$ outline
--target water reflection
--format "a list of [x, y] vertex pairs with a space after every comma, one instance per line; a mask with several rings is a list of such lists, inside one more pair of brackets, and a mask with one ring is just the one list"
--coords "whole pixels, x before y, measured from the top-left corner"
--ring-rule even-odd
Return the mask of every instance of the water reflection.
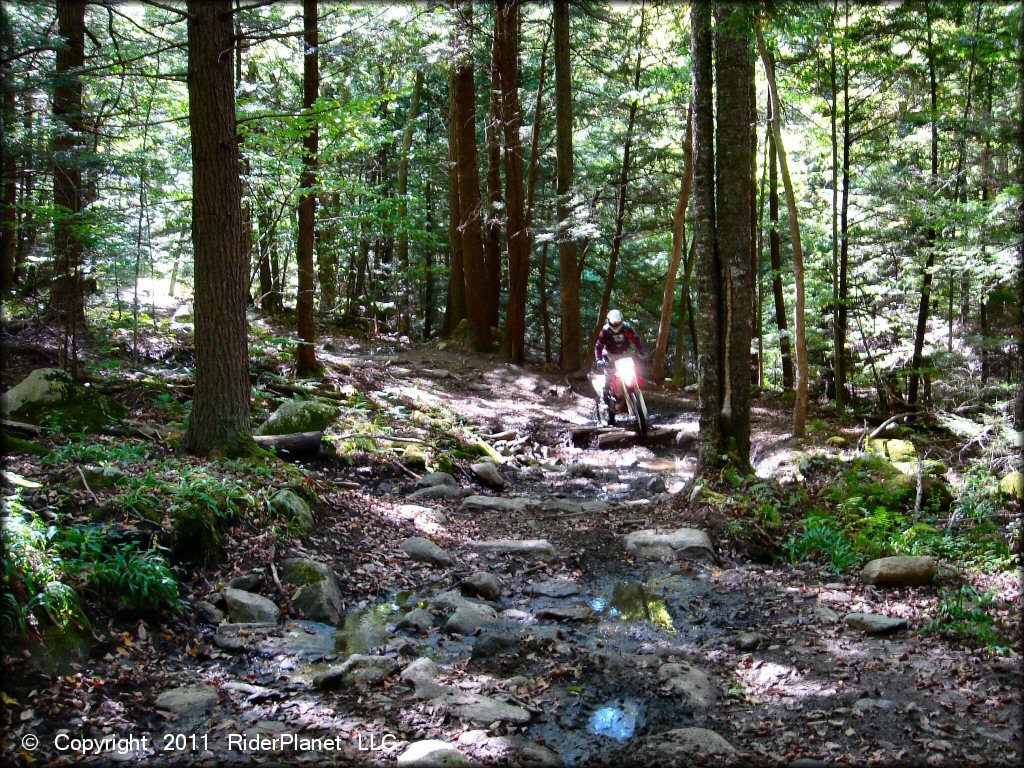
[[675, 633], [676, 629], [664, 598], [657, 595], [645, 584], [619, 582], [614, 585], [611, 597], [607, 600], [599, 597], [591, 601], [590, 605], [596, 611], [604, 612], [608, 616], [631, 622], [647, 621], [668, 632]]
[[390, 601], [371, 606], [363, 610], [351, 611], [345, 615], [343, 622], [337, 629], [335, 647], [340, 654], [363, 654], [387, 642], [390, 636], [386, 626], [402, 608], [399, 602]]
[[641, 713], [639, 703], [632, 701], [623, 701], [604, 706], [596, 710], [592, 715], [588, 724], [589, 730], [596, 735], [603, 736], [620, 741], [625, 741], [634, 735]]

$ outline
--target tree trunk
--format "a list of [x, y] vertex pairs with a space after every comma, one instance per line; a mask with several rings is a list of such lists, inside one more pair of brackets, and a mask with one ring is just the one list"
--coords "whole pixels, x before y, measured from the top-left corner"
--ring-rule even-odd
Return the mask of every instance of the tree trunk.
[[486, 182], [488, 201], [484, 242], [485, 248], [485, 283], [482, 289], [486, 292], [489, 322], [492, 327], [500, 325], [501, 243], [502, 222], [504, 218], [501, 179], [501, 108], [499, 49], [500, 22], [496, 11], [492, 38], [488, 116], [486, 131], [487, 161]]
[[296, 357], [296, 376], [303, 377], [314, 375], [318, 368], [315, 353], [314, 298], [314, 254], [316, 209], [317, 203], [315, 191], [318, 147], [318, 119], [311, 114], [318, 96], [319, 84], [318, 53], [318, 15], [317, 0], [303, 0], [304, 48], [303, 106], [309, 120], [303, 141], [302, 170], [300, 181], [299, 225], [296, 262], [298, 273], [298, 287], [297, 308], [299, 342]]
[[[842, 130], [842, 191], [840, 205], [840, 235], [838, 301], [836, 336], [835, 376], [837, 396], [845, 405], [846, 399], [846, 382], [849, 377], [847, 369], [848, 356], [846, 351], [848, 330], [849, 300], [848, 272], [849, 268], [849, 213], [850, 157], [852, 142], [850, 119], [849, 81], [849, 60], [844, 36], [843, 45], [843, 107]], [[849, 1], [844, 0], [845, 27], [848, 27]]]
[[570, 64], [569, 0], [554, 0], [554, 30], [557, 194], [557, 239], [559, 254], [559, 273], [561, 296], [561, 349], [560, 366], [563, 371], [577, 371], [581, 366], [582, 330], [580, 314], [580, 288], [575, 239], [570, 227], [573, 187], [572, 125], [573, 115]]
[[724, 334], [719, 338], [721, 382], [719, 417], [722, 440], [718, 449], [743, 469], [749, 468], [750, 444], [750, 400], [751, 384], [750, 351], [752, 332], [753, 274], [750, 220], [754, 189], [753, 168], [750, 160], [754, 119], [749, 91], [754, 72], [750, 33], [753, 13], [749, 7], [737, 3], [718, 6], [716, 12], [716, 49], [715, 72], [717, 101], [715, 202], [716, 221], [729, 224], [717, 228], [717, 244], [720, 269], [720, 328]]
[[[615, 221], [615, 226], [609, 263], [600, 309], [590, 337], [591, 344], [596, 342], [610, 307], [611, 295], [614, 285], [618, 259], [621, 252], [628, 182], [631, 162], [631, 148], [636, 115], [639, 104], [638, 99], [632, 99], [628, 111], [626, 133], [623, 149], [623, 157], [618, 184], [618, 192]], [[646, 15], [645, 10], [642, 5], [636, 47], [636, 62], [633, 81], [632, 93], [638, 93], [642, 69], [642, 46], [646, 39]]]
[[[431, 337], [433, 328], [434, 300], [434, 251], [432, 246], [427, 246], [424, 250], [424, 265], [425, 269], [424, 280], [423, 315], [423, 338], [428, 341]], [[433, 210], [433, 188], [429, 178], [424, 185], [425, 221], [424, 229], [428, 237], [432, 237], [434, 231]]]
[[835, 42], [838, 7], [838, 0], [833, 0], [829, 32], [830, 120], [831, 172], [831, 188], [832, 261], [831, 265], [833, 332], [833, 371], [835, 391], [835, 403], [837, 415], [841, 418], [846, 410], [844, 383], [839, 374], [842, 368], [841, 358], [844, 354], [844, 341], [841, 337], [839, 318], [840, 293], [839, 282], [839, 207], [838, 190], [839, 160], [838, 121], [838, 72]]
[[552, 363], [551, 339], [551, 327], [547, 291], [547, 266], [549, 241], [545, 241], [542, 247], [539, 270], [538, 285], [543, 336], [545, 363]]
[[85, 327], [83, 278], [81, 274], [84, 248], [81, 236], [83, 201], [81, 155], [86, 132], [83, 116], [83, 86], [79, 71], [84, 64], [85, 4], [82, 0], [58, 0], [57, 5], [58, 35], [64, 41], [57, 50], [53, 102], [53, 112], [56, 134], [54, 139], [53, 166], [54, 184], [53, 201], [56, 212], [53, 234], [55, 269], [49, 304], [49, 315], [59, 319], [65, 328], [61, 362], [66, 366], [76, 366], [75, 342], [78, 332]]
[[[915, 405], [918, 398], [920, 376], [923, 364], [923, 348], [927, 327], [937, 234], [933, 225], [926, 229], [925, 238], [926, 260], [922, 277], [921, 295], [916, 325], [907, 400], [909, 405]], [[930, 113], [931, 133], [931, 155], [930, 194], [938, 195], [938, 132], [937, 81], [932, 34], [931, 0], [926, 0], [925, 9], [927, 36], [927, 58], [929, 74]]]
[[656, 381], [661, 381], [664, 377], [665, 361], [672, 318], [672, 308], [675, 291], [676, 278], [685, 247], [685, 217], [692, 185], [693, 171], [693, 144], [692, 111], [692, 103], [687, 110], [683, 171], [677, 205], [673, 221], [672, 255], [666, 277], [658, 335], [654, 353], [651, 378]]
[[696, 238], [692, 237], [683, 265], [684, 273], [681, 288], [681, 302], [677, 335], [677, 350], [673, 378], [673, 384], [678, 387], [682, 385], [683, 379], [683, 342], [684, 332], [688, 331], [691, 351], [696, 362], [699, 349], [690, 289], [695, 257], [695, 250]]
[[794, 277], [796, 288], [795, 322], [794, 326], [796, 341], [796, 397], [794, 407], [793, 430], [795, 435], [800, 436], [804, 434], [808, 405], [808, 368], [805, 317], [804, 275], [801, 239], [794, 192], [781, 135], [780, 120], [780, 104], [771, 59], [760, 30], [757, 28], [757, 43], [766, 73], [771, 104], [771, 125], [784, 186], [792, 242]]
[[18, 236], [17, 195], [17, 165], [14, 148], [14, 125], [17, 114], [17, 104], [10, 59], [13, 55], [13, 33], [6, 18], [0, 21], [0, 31], [3, 56], [9, 60], [0, 67], [0, 86], [3, 92], [3, 102], [0, 111], [2, 122], [0, 149], [2, 156], [0, 167], [2, 171], [2, 193], [0, 221], [0, 301], [6, 300], [13, 286], [16, 262], [16, 245]]
[[[407, 194], [410, 156], [416, 121], [419, 115], [419, 108], [425, 76], [422, 68], [416, 70], [410, 101], [410, 105], [403, 136], [397, 176], [397, 194], [398, 198], [400, 227], [397, 248], [397, 259], [401, 276], [410, 275], [409, 248], [409, 232], [410, 224]], [[398, 293], [399, 315], [399, 331], [408, 334], [410, 325], [408, 304], [411, 285], [409, 280], [402, 280]]]
[[193, 408], [184, 442], [190, 452], [199, 455], [248, 453], [253, 445], [250, 428], [250, 384], [246, 312], [248, 267], [241, 249], [241, 185], [231, 58], [222, 54], [232, 46], [232, 14], [230, 1], [188, 0], [188, 84], [193, 183], [193, 228], [195, 291], [194, 301], [196, 368]]
[[455, 99], [457, 107], [458, 155], [457, 165], [462, 237], [463, 267], [465, 277], [466, 305], [471, 345], [478, 352], [489, 351], [492, 345], [489, 304], [486, 289], [486, 270], [484, 259], [481, 207], [475, 125], [475, 113], [474, 68], [471, 48], [468, 44], [472, 23], [472, 0], [465, 0], [461, 5], [460, 13], [465, 27], [456, 48], [456, 84]]
[[457, 166], [458, 152], [458, 107], [456, 99], [457, 79], [456, 70], [453, 66], [449, 80], [449, 169], [448, 173], [449, 191], [449, 282], [448, 299], [441, 333], [442, 337], [449, 337], [466, 316], [466, 297], [461, 226], [462, 217], [459, 196], [459, 183]]
[[[780, 234], [778, 230], [779, 218], [778, 182], [777, 175], [778, 161], [774, 135], [771, 131], [771, 116], [769, 115], [769, 219], [770, 223], [769, 240], [770, 261], [772, 270], [772, 284], [776, 322], [780, 337], [780, 350], [783, 384], [784, 391], [792, 391], [794, 384], [793, 366], [791, 352], [791, 344], [785, 307], [782, 279], [781, 250]], [[770, 62], [774, 72], [774, 60], [772, 56]], [[773, 108], [769, 100], [769, 111]]]
[[499, 0], [496, 16], [496, 45], [501, 94], [501, 113], [504, 136], [504, 161], [507, 210], [508, 272], [509, 289], [506, 328], [509, 358], [513, 363], [521, 365], [525, 360], [525, 320], [529, 272], [529, 252], [530, 242], [524, 204], [520, 139], [521, 109], [518, 93], [519, 83], [518, 41], [519, 3], [514, 0]]

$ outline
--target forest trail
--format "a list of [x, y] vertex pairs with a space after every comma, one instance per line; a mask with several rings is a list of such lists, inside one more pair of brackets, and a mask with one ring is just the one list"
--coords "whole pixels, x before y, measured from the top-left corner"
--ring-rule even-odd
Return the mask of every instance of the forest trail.
[[[341, 370], [361, 371], [368, 396], [401, 404], [411, 419], [416, 409], [450, 409], [490, 440], [503, 459], [487, 483], [465, 467], [423, 476], [385, 464], [341, 466], [314, 460], [301, 466], [326, 491], [314, 533], [302, 545], [267, 554], [261, 541], [236, 541], [221, 581], [196, 581], [191, 588], [201, 621], [187, 637], [167, 634], [142, 672], [114, 651], [95, 667], [106, 681], [136, 679], [134, 712], [120, 710], [121, 731], [148, 735], [144, 747], [102, 756], [133, 764], [160, 758], [178, 764], [262, 763], [359, 765], [412, 764], [616, 765], [727, 764], [1012, 764], [1020, 753], [1021, 678], [1015, 663], [915, 635], [925, 594], [921, 588], [878, 589], [807, 563], [796, 566], [760, 564], [731, 546], [724, 523], [703, 505], [689, 504], [693, 463], [685, 441], [651, 449], [631, 440], [613, 450], [573, 444], [572, 429], [595, 421], [589, 384], [435, 348], [396, 351], [328, 340], [322, 353], [330, 377]], [[257, 592], [282, 604], [280, 586], [302, 571], [324, 600], [340, 595], [344, 615], [333, 624], [275, 618]], [[793, 470], [784, 415], [760, 406], [755, 409], [755, 439], [771, 472]], [[648, 398], [655, 425], [685, 434], [696, 430], [694, 401], [651, 390]], [[628, 533], [690, 529], [674, 541], [627, 549]], [[893, 618], [893, 626], [874, 627], [879, 614]]]

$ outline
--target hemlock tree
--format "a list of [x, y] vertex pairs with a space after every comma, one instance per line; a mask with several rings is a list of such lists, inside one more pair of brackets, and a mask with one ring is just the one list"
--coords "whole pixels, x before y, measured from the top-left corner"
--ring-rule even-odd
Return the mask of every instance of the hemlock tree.
[[[750, 10], [739, 4], [717, 5], [715, 30], [716, 44], [713, 55], [710, 3], [698, 2], [691, 7], [694, 111], [694, 216], [699, 315], [700, 456], [703, 467], [711, 468], [730, 460], [744, 468], [749, 467], [751, 370], [750, 365], [751, 319], [749, 309], [753, 294], [749, 227], [733, 224], [747, 221], [753, 188], [749, 158], [753, 125], [748, 87], [753, 77]], [[712, 86], [717, 83], [717, 126], [712, 105]]]
[[318, 13], [317, 0], [303, 0], [304, 35], [303, 105], [308, 123], [305, 127], [302, 154], [301, 194], [299, 204], [297, 252], [298, 286], [297, 306], [299, 343], [297, 351], [296, 376], [309, 376], [316, 373], [314, 310], [314, 253], [317, 198], [315, 189], [318, 146], [318, 118], [312, 114], [319, 92], [318, 45]]
[[242, 248], [241, 186], [231, 57], [223, 54], [232, 48], [232, 12], [230, 0], [189, 0], [187, 8], [189, 122], [191, 137], [193, 185], [194, 304], [196, 367], [194, 399], [185, 441], [188, 450], [195, 455], [247, 453], [253, 447], [250, 422], [250, 385], [246, 309], [249, 279], [247, 257]]

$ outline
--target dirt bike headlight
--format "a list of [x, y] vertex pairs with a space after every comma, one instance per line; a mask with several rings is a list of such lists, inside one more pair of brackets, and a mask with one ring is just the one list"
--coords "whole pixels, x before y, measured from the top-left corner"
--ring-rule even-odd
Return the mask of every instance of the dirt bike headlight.
[[634, 387], [636, 379], [636, 372], [635, 363], [633, 359], [629, 357], [625, 357], [615, 361], [615, 366], [616, 372], [623, 384], [628, 387]]

